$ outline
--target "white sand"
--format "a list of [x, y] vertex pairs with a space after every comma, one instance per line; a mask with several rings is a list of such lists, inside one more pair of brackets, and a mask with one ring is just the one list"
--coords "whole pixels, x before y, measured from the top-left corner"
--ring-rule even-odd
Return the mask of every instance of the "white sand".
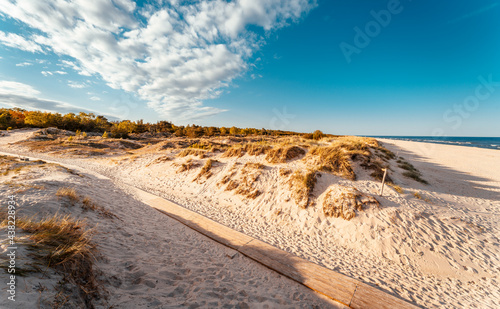
[[[89, 173], [78, 176], [56, 166], [49, 166], [45, 168], [33, 168], [19, 173], [0, 177], [0, 182], [13, 181], [28, 186], [43, 186], [43, 188], [32, 188], [16, 194], [19, 202], [18, 216], [28, 216], [59, 213], [72, 215], [79, 219], [86, 218], [90, 227], [95, 227], [94, 241], [97, 243], [100, 255], [96, 264], [101, 282], [107, 291], [102, 291], [104, 298], [96, 303], [97, 308], [306, 308], [342, 308], [345, 307], [245, 257], [234, 251], [215, 242], [140, 202], [104, 177], [96, 177]], [[31, 274], [26, 277], [18, 277], [16, 302], [8, 301], [4, 282], [8, 277], [3, 273], [0, 303], [0, 308], [51, 308], [57, 284], [62, 277], [49, 268], [44, 274]], [[105, 218], [92, 211], [83, 211], [78, 205], [70, 206], [55, 196], [58, 188], [69, 185], [73, 187], [83, 196], [87, 196], [116, 215], [117, 219]], [[31, 260], [21, 244], [16, 262], [19, 267]], [[0, 196], [5, 197], [20, 188], [0, 184]], [[80, 308], [83, 304], [73, 295], [65, 308]], [[0, 256], [5, 257], [7, 244], [2, 236]], [[7, 230], [1, 229], [0, 234], [5, 235]]]
[[[386, 291], [429, 308], [496, 308], [500, 306], [499, 277], [500, 253], [498, 247], [500, 235], [499, 227], [500, 193], [500, 152], [493, 150], [434, 144], [426, 146], [421, 143], [383, 140], [386, 146], [418, 168], [430, 185], [425, 185], [401, 176], [402, 171], [394, 161], [390, 175], [405, 191], [402, 195], [387, 186], [383, 197], [376, 197], [381, 203], [381, 208], [368, 210], [350, 221], [323, 216], [320, 205], [328, 187], [339, 185], [353, 186], [367, 194], [377, 195], [381, 185], [361, 169], [357, 167], [358, 181], [351, 181], [323, 173], [314, 191], [318, 204], [305, 210], [298, 208], [290, 197], [290, 191], [285, 179], [279, 175], [278, 167], [305, 168], [303, 161], [294, 161], [287, 164], [269, 164], [262, 157], [246, 156], [239, 159], [215, 157], [220, 161], [213, 169], [213, 177], [192, 182], [201, 167], [179, 174], [175, 165], [184, 162], [188, 158], [180, 158], [162, 163], [147, 165], [170, 152], [149, 153], [123, 160], [105, 159], [80, 159], [52, 158], [57, 161], [78, 165], [110, 177], [115, 185], [128, 184], [162, 196], [226, 225], [328, 268], [377, 286]], [[240, 162], [261, 162], [267, 166], [255, 185], [265, 193], [253, 200], [243, 198], [216, 184], [228, 173], [236, 159]], [[3, 149], [14, 152], [24, 150], [3, 145]], [[191, 158], [202, 165], [205, 159]], [[421, 198], [414, 197], [415, 191], [420, 194]]]

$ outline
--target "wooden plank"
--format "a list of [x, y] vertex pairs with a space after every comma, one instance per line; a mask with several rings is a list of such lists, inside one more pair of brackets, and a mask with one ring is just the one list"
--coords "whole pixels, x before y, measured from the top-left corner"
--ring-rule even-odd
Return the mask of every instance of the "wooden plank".
[[247, 235], [234, 230], [219, 223], [207, 218], [197, 214], [192, 222], [188, 226], [206, 236], [224, 245], [236, 250], [240, 247], [255, 239]]
[[394, 308], [403, 309], [414, 309], [421, 308], [416, 306], [376, 288], [366, 284], [359, 282], [350, 305], [351, 308], [356, 309], [374, 308], [381, 309], [390, 309]]
[[254, 240], [249, 243], [239, 248], [238, 251], [258, 262], [300, 283], [341, 303], [345, 305], [349, 304], [356, 288], [357, 280], [351, 278], [337, 273], [308, 261], [302, 259], [291, 254], [276, 248], [264, 242], [258, 240]]
[[197, 214], [189, 210], [179, 206], [173, 203], [162, 198], [155, 198], [157, 199], [152, 199], [145, 202], [145, 203], [154, 208], [160, 210], [176, 220], [188, 226], [195, 218]]

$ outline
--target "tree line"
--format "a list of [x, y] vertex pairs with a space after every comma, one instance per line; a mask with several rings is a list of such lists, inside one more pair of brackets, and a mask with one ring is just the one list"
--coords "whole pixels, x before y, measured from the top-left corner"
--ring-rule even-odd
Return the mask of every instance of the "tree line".
[[42, 128], [55, 127], [61, 129], [72, 131], [93, 132], [103, 133], [107, 136], [115, 138], [127, 138], [131, 134], [139, 134], [148, 132], [152, 134], [164, 133], [193, 138], [205, 136], [224, 136], [273, 135], [277, 136], [294, 135], [300, 135], [306, 138], [314, 139], [318, 139], [327, 136], [318, 130], [312, 133], [300, 133], [289, 131], [248, 128], [238, 128], [234, 126], [229, 128], [223, 127], [190, 125], [186, 126], [178, 126], [168, 121], [159, 121], [155, 123], [142, 122], [144, 120], [132, 121], [128, 120], [118, 121], [109, 121], [106, 117], [88, 113], [81, 112], [77, 114], [73, 113], [64, 114], [38, 111], [29, 111], [18, 108], [6, 109], [8, 108], [0, 108], [0, 130], [6, 130], [29, 127], [36, 128]]

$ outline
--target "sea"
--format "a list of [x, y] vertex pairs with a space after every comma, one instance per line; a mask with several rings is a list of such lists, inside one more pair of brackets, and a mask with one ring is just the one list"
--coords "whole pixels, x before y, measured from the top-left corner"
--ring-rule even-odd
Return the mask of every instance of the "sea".
[[369, 136], [371, 137], [392, 139], [410, 141], [432, 143], [457, 145], [462, 146], [483, 148], [500, 150], [500, 137], [450, 137], [442, 136], [444, 137], [424, 136]]

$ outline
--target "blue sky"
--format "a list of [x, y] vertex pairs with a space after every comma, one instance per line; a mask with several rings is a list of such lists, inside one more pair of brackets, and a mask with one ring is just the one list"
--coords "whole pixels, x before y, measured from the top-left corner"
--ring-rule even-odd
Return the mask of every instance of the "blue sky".
[[167, 119], [174, 123], [267, 128], [309, 132], [318, 129], [332, 134], [394, 135], [500, 136], [500, 1], [478, 1], [383, 1], [353, 0], [349, 1], [303, 0], [180, 1], [176, 0], [133, 2], [129, 0], [55, 1], [0, 0], [0, 106], [68, 112], [84, 110], [124, 119], [153, 121]]

